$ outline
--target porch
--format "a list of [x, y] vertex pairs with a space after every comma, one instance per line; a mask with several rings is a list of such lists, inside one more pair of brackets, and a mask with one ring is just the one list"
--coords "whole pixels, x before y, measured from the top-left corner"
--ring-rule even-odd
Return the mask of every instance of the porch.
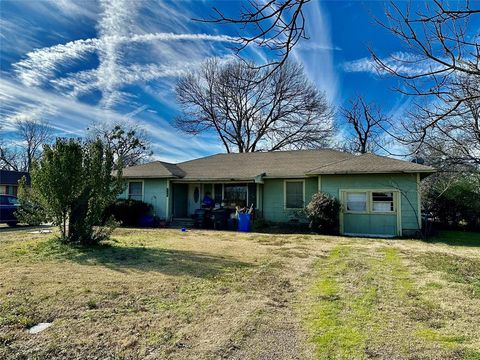
[[234, 211], [236, 207], [245, 208], [253, 207], [257, 211], [261, 211], [262, 206], [261, 199], [262, 184], [253, 181], [247, 182], [191, 182], [173, 181], [170, 183], [171, 195], [169, 198], [169, 209], [169, 220], [176, 222], [185, 221], [194, 217], [195, 211], [209, 207], [203, 204], [206, 197], [210, 197], [214, 204], [213, 208], [222, 208]]

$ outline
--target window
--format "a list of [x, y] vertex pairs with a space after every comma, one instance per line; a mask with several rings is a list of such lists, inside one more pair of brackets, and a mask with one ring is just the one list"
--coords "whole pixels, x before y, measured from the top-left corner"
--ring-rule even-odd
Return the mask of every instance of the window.
[[393, 192], [372, 192], [372, 212], [392, 212], [394, 211], [394, 207]]
[[303, 181], [285, 181], [285, 207], [288, 209], [296, 209], [303, 208], [304, 204], [304, 185]]
[[366, 212], [367, 210], [367, 193], [365, 192], [348, 192], [347, 195], [347, 211], [356, 212]]
[[224, 201], [227, 206], [236, 206], [245, 207], [247, 204], [247, 186], [243, 184], [224, 184]]
[[14, 185], [0, 185], [0, 194], [12, 195], [17, 196], [17, 194], [18, 186]]
[[134, 181], [136, 182], [131, 181], [133, 182], [129, 182], [128, 193], [128, 199], [143, 201], [143, 182], [139, 181]]

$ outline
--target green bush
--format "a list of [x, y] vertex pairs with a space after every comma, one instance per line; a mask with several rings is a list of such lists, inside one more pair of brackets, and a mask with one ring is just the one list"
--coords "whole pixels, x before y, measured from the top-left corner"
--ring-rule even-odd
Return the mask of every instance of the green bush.
[[430, 213], [441, 228], [466, 228], [472, 230], [476, 230], [480, 229], [480, 174], [472, 172], [464, 172], [456, 174], [437, 174], [426, 179], [423, 185], [423, 207]]
[[325, 193], [319, 192], [312, 196], [311, 200], [305, 209], [306, 216], [310, 222], [310, 228], [314, 231], [322, 233], [338, 233], [339, 225], [339, 216], [341, 205], [337, 199]]
[[127, 199], [118, 199], [111, 205], [107, 208], [104, 214], [104, 218], [106, 219], [112, 216], [124, 226], [139, 226], [139, 221], [141, 217], [151, 214], [153, 209], [152, 205], [139, 200]]
[[108, 237], [116, 224], [112, 219], [102, 222], [102, 215], [104, 211], [117, 197], [124, 187], [124, 183], [121, 178], [121, 171], [118, 171], [116, 176], [112, 176], [113, 168], [113, 155], [100, 141], [84, 142], [79, 140], [58, 138], [54, 145], [45, 145], [42, 156], [38, 162], [34, 163], [31, 173], [31, 185], [27, 191], [25, 181], [20, 182], [19, 198], [21, 207], [17, 212], [20, 221], [25, 223], [50, 222], [59, 227], [61, 240], [68, 243], [80, 243], [84, 245], [94, 244]]

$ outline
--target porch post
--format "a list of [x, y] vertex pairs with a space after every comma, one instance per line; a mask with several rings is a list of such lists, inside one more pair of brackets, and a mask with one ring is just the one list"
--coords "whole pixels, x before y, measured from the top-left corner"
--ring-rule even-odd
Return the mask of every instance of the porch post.
[[166, 190], [166, 210], [165, 215], [166, 219], [164, 220], [169, 221], [170, 219], [170, 204], [171, 194], [170, 185], [170, 181], [171, 180], [167, 179]]

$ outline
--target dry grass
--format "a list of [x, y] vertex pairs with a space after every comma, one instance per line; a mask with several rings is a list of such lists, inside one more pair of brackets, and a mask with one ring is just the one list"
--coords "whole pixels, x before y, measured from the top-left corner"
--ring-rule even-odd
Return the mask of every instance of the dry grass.
[[[108, 244], [86, 249], [69, 247], [56, 242], [50, 234], [30, 234], [28, 229], [0, 230], [0, 358], [172, 358], [302, 359], [307, 358], [476, 358], [480, 356], [480, 297], [478, 293], [480, 248], [439, 242], [430, 244], [409, 240], [395, 241], [300, 235], [243, 234], [207, 231], [151, 230], [118, 229]], [[26, 329], [40, 322], [54, 322], [51, 327], [36, 335], [27, 334]]]

